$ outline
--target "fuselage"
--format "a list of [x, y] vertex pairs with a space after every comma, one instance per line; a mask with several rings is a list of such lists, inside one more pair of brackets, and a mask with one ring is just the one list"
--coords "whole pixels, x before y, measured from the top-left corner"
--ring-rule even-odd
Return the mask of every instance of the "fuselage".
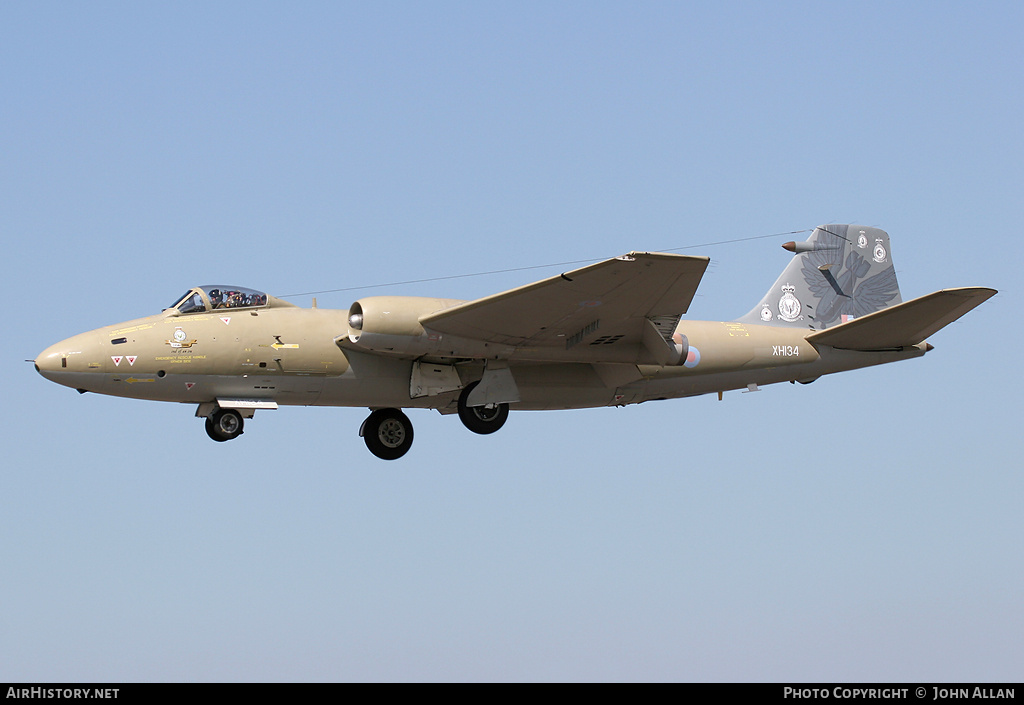
[[[222, 399], [268, 400], [280, 405], [303, 405], [454, 409], [459, 390], [414, 396], [409, 383], [419, 361], [344, 349], [335, 342], [348, 331], [348, 311], [297, 307], [274, 300], [268, 306], [181, 313], [178, 309], [93, 330], [67, 339], [46, 349], [36, 358], [36, 367], [45, 378], [78, 390], [138, 399], [200, 404]], [[672, 366], [528, 361], [510, 364], [521, 398], [509, 407], [526, 410], [580, 408], [632, 404], [655, 399], [676, 398], [787, 381], [811, 381], [821, 375], [924, 355], [925, 345], [884, 352], [843, 351], [808, 343], [805, 330], [743, 323], [681, 320], [676, 330], [690, 341], [686, 363]], [[450, 361], [464, 384], [481, 376], [482, 360]]]

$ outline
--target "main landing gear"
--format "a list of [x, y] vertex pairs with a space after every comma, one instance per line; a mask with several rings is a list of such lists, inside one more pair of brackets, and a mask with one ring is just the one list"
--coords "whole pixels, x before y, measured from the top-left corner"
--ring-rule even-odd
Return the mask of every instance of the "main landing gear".
[[[413, 427], [409, 419], [401, 410], [393, 408], [375, 409], [363, 423], [359, 432], [367, 447], [376, 457], [386, 460], [395, 460], [405, 455], [411, 447], [413, 440]], [[467, 406], [467, 399], [477, 383], [473, 383], [465, 388], [460, 395], [457, 406], [460, 419], [467, 428], [477, 434], [490, 434], [500, 429], [508, 418], [509, 408], [507, 403], [473, 407]]]
[[411, 447], [413, 440], [413, 427], [407, 416], [399, 409], [387, 408], [373, 411], [360, 428], [360, 433], [369, 451], [379, 458], [386, 460], [393, 460], [402, 457]]
[[488, 434], [493, 433], [500, 429], [508, 418], [509, 408], [507, 403], [494, 404], [471, 407], [467, 405], [467, 400], [472, 391], [480, 383], [474, 382], [464, 388], [458, 399], [458, 414], [463, 424], [471, 431], [478, 434]]
[[213, 441], [223, 442], [234, 439], [243, 433], [244, 422], [242, 416], [235, 409], [219, 409], [205, 419], [206, 432]]

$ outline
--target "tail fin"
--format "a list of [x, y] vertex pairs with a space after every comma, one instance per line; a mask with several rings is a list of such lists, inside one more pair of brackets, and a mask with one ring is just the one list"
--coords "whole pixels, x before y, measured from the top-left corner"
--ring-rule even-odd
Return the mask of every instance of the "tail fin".
[[823, 330], [902, 302], [892, 260], [888, 234], [880, 229], [855, 225], [824, 225], [816, 228], [808, 241], [783, 245], [795, 254], [794, 258], [755, 308], [737, 320], [741, 322]]

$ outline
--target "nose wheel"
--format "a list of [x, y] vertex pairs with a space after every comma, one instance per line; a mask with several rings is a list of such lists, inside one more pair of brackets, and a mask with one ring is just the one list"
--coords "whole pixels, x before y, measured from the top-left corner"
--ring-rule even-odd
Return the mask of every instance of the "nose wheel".
[[232, 440], [243, 433], [244, 422], [242, 417], [235, 409], [219, 409], [206, 419], [206, 431], [210, 438], [218, 442]]
[[413, 427], [407, 416], [398, 409], [389, 408], [373, 411], [363, 424], [359, 432], [370, 452], [379, 458], [386, 460], [393, 460], [402, 457], [411, 447], [413, 440]]

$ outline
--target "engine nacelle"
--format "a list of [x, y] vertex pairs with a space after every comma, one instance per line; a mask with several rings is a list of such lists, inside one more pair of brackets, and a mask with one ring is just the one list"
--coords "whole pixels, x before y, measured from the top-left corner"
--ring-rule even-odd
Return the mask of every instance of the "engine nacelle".
[[[519, 359], [564, 362], [565, 358], [558, 354], [565, 351], [560, 347], [519, 350], [504, 345], [450, 335], [424, 329], [419, 320], [424, 316], [462, 304], [459, 300], [419, 297], [380, 296], [360, 299], [351, 305], [348, 318], [348, 332], [335, 340], [341, 347], [409, 359], [425, 358], [434, 360], [499, 358], [517, 352]], [[603, 348], [580, 347], [583, 355], [573, 361], [643, 364], [674, 366], [686, 364], [690, 350], [686, 335], [675, 333], [668, 341], [653, 321], [646, 321], [643, 330], [643, 350], [633, 352], [626, 357], [602, 356]], [[545, 353], [554, 351], [553, 356]]]
[[419, 323], [419, 317], [463, 303], [459, 300], [419, 297], [381, 296], [361, 299], [352, 304], [349, 311], [347, 340], [352, 346], [377, 353], [405, 357], [416, 357], [434, 352], [438, 346], [440, 336], [428, 334]]

